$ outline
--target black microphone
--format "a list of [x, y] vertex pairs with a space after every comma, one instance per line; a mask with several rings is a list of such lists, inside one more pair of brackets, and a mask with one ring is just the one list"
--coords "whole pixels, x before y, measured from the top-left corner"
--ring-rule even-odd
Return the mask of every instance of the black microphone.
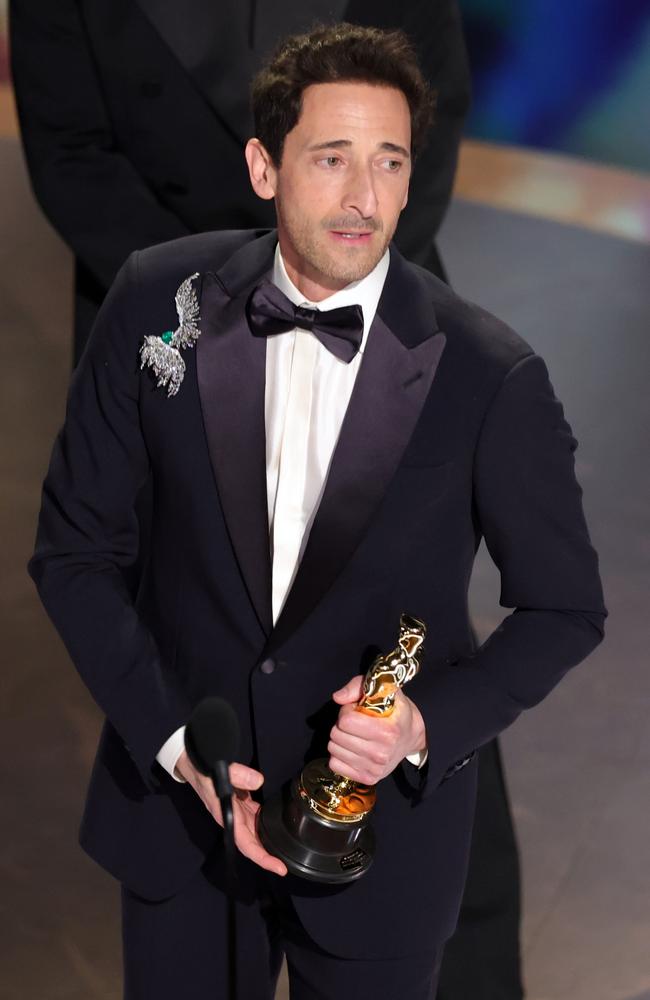
[[221, 803], [224, 829], [224, 844], [230, 869], [234, 872], [234, 828], [231, 797], [233, 792], [228, 773], [228, 764], [236, 758], [239, 746], [239, 725], [235, 711], [229, 703], [218, 697], [204, 698], [193, 711], [185, 731], [185, 746], [191, 762], [199, 772], [212, 778], [216, 793]]
[[[185, 744], [188, 755], [195, 768], [205, 775], [213, 777], [216, 765], [233, 761], [237, 754], [239, 745], [239, 726], [237, 717], [231, 705], [223, 699], [214, 696], [203, 699], [193, 711], [185, 731]], [[232, 794], [227, 775], [223, 793], [217, 789], [217, 794]]]

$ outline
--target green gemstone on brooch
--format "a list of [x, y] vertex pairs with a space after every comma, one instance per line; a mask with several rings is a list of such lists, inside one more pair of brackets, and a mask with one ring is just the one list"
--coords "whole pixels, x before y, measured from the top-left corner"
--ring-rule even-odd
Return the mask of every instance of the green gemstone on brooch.
[[161, 338], [165, 344], [169, 344], [174, 336], [174, 331], [168, 330], [161, 335]]

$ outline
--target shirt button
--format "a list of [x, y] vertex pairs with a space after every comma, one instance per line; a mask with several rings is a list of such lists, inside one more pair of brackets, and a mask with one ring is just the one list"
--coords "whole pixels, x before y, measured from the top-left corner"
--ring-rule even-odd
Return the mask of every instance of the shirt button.
[[265, 674], [269, 675], [273, 673], [275, 669], [276, 665], [274, 660], [269, 658], [264, 660], [260, 665], [260, 671]]

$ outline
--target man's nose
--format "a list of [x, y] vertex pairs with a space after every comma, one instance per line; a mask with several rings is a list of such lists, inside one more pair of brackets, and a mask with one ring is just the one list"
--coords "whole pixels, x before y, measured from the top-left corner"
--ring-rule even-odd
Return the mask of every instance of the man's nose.
[[342, 207], [347, 211], [354, 211], [366, 219], [373, 217], [376, 213], [378, 206], [378, 201], [371, 169], [359, 168], [351, 177], [342, 202]]

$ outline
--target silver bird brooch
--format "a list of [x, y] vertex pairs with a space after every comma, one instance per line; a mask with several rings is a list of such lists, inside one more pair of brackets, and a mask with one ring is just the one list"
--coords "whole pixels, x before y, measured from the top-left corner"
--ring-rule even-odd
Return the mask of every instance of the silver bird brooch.
[[199, 276], [198, 271], [184, 280], [176, 292], [175, 302], [178, 319], [178, 326], [175, 331], [169, 330], [158, 336], [146, 335], [140, 349], [141, 369], [148, 365], [156, 378], [158, 387], [166, 387], [168, 397], [175, 395], [178, 391], [185, 375], [186, 366], [180, 352], [181, 349], [192, 348], [200, 336], [199, 321], [199, 305], [196, 292], [192, 285], [193, 280]]

